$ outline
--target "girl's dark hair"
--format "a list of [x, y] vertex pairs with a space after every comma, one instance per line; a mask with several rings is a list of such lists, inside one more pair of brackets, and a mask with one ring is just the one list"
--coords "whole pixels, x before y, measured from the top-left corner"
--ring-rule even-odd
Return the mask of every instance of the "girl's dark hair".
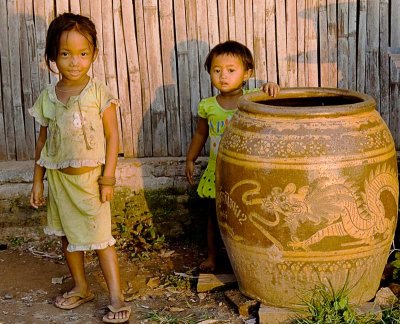
[[235, 56], [241, 59], [243, 63], [245, 70], [254, 69], [254, 60], [252, 54], [248, 48], [244, 45], [238, 42], [234, 41], [226, 41], [215, 46], [209, 53], [206, 59], [204, 66], [207, 71], [210, 72], [213, 58], [220, 55], [230, 55]]
[[56, 61], [59, 50], [59, 45], [62, 32], [66, 31], [70, 31], [75, 29], [81, 34], [93, 45], [94, 49], [97, 49], [97, 34], [95, 26], [93, 22], [89, 18], [84, 16], [71, 13], [63, 13], [55, 18], [50, 24], [48, 29], [46, 38], [45, 59], [47, 66], [51, 71], [50, 62]]

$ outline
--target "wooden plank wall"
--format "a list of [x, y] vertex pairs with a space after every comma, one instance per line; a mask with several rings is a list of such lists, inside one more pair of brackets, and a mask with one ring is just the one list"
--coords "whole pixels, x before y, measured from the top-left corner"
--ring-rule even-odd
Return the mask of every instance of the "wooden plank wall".
[[321, 86], [347, 88], [371, 94], [377, 101], [377, 108], [389, 126], [400, 149], [398, 82], [400, 72], [393, 66], [388, 55], [388, 47], [400, 47], [400, 0], [138, 0], [0, 0], [0, 83], [0, 160], [25, 160], [34, 158], [34, 144], [39, 129], [27, 112], [42, 89], [50, 82], [55, 82], [59, 76], [49, 72], [44, 63], [45, 36], [47, 27], [55, 15], [68, 11], [90, 16], [97, 26], [99, 41], [99, 56], [92, 69], [92, 75], [104, 80], [121, 101], [118, 118], [120, 126], [120, 154], [129, 157], [184, 156], [196, 126], [197, 105], [200, 99], [216, 94], [203, 67], [204, 61], [210, 48], [223, 41], [233, 39], [246, 44], [255, 56], [255, 72], [248, 86], [258, 86], [267, 80], [278, 82], [282, 87]]

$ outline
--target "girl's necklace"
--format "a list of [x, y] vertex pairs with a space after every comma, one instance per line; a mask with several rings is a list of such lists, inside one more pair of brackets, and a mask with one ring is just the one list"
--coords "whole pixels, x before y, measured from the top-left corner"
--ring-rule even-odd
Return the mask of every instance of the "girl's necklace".
[[72, 92], [80, 91], [85, 87], [82, 87], [74, 89], [67, 90], [63, 90], [58, 87], [58, 85], [55, 86], [55, 87], [57, 91], [65, 93]]

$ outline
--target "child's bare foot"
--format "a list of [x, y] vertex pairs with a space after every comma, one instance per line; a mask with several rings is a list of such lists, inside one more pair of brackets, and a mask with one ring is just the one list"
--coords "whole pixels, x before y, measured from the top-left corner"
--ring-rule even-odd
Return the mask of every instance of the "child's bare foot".
[[208, 257], [207, 259], [202, 262], [199, 266], [200, 270], [210, 272], [216, 271], [215, 270], [216, 265], [215, 258], [211, 257]]

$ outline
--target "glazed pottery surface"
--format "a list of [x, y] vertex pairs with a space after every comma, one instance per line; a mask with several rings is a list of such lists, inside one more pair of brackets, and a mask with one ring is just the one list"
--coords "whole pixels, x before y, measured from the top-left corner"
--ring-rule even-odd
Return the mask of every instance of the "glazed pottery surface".
[[370, 96], [351, 91], [327, 88], [295, 88], [283, 89], [277, 98], [272, 98], [261, 92], [248, 94], [240, 98], [239, 107], [225, 131], [219, 147], [216, 175], [217, 213], [221, 234], [224, 242], [242, 293], [271, 306], [296, 308], [304, 305], [303, 297], [319, 284], [332, 285], [335, 290], [347, 286], [351, 302], [360, 304], [373, 298], [379, 286], [381, 275], [387, 260], [397, 221], [398, 199], [398, 185], [396, 153], [392, 136], [376, 109], [374, 100]]

